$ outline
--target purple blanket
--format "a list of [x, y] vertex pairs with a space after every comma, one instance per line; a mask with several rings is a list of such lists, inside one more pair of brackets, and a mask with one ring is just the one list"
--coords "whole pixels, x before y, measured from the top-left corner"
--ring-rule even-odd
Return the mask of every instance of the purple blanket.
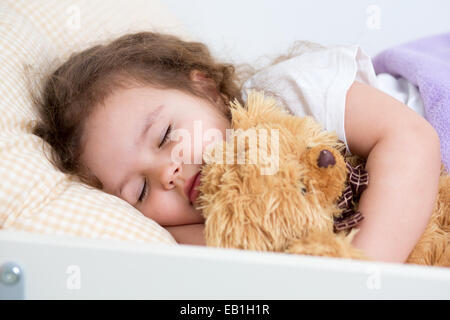
[[417, 86], [423, 101], [425, 109], [425, 117], [433, 126], [439, 135], [441, 147], [442, 160], [448, 171], [450, 168], [450, 33], [435, 35], [410, 42], [385, 50], [380, 53], [373, 58], [373, 63], [376, 73], [388, 73], [396, 77], [401, 76], [405, 78]]

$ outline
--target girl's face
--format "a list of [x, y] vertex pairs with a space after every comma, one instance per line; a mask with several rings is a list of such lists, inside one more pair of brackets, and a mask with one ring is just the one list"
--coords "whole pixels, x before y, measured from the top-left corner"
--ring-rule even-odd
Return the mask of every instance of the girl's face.
[[[201, 169], [201, 154], [212, 141], [204, 140], [199, 128], [203, 130], [214, 129], [219, 130], [225, 140], [225, 130], [230, 127], [230, 122], [222, 112], [212, 103], [196, 96], [173, 89], [159, 89], [151, 87], [120, 88], [107, 98], [102, 105], [97, 106], [87, 121], [83, 137], [84, 148], [81, 160], [103, 184], [104, 191], [119, 197], [133, 205], [146, 216], [165, 226], [199, 223], [204, 221], [200, 211], [194, 208], [186, 192]], [[182, 139], [174, 141], [169, 138], [176, 131], [183, 132]], [[185, 149], [180, 148], [180, 142]]]

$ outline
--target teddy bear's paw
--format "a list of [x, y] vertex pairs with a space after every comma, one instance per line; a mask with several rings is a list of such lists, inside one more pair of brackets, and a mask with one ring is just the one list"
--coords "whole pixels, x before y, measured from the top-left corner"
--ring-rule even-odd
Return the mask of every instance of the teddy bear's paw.
[[423, 265], [445, 267], [450, 267], [450, 247], [448, 247], [449, 239], [448, 238], [443, 241], [440, 239], [425, 239], [428, 241], [419, 241], [419, 242], [409, 256], [406, 263], [411, 264]]
[[364, 260], [368, 260], [368, 259], [361, 250], [355, 248], [351, 243], [352, 239], [358, 230], [354, 229], [347, 235], [341, 233], [337, 234], [323, 231], [317, 231], [311, 232], [306, 236], [301, 239], [294, 240], [287, 249], [286, 252], [294, 254], [298, 254], [318, 256], [337, 257]]

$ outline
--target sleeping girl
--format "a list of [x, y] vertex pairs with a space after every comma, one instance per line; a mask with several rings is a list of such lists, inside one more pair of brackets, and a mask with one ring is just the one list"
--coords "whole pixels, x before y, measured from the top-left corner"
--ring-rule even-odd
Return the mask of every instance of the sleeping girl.
[[179, 243], [204, 245], [202, 213], [192, 205], [198, 194], [195, 188], [202, 164], [193, 157], [205, 151], [210, 141], [201, 138], [191, 142], [190, 161], [179, 161], [172, 156], [177, 144], [171, 137], [174, 131], [183, 129], [193, 137], [198, 137], [194, 124], [200, 122], [203, 130], [214, 129], [226, 136], [226, 130], [231, 128], [228, 102], [237, 99], [242, 105], [248, 88], [259, 88], [274, 95], [289, 111], [298, 116], [311, 115], [327, 130], [335, 131], [351, 153], [364, 157], [371, 182], [360, 200], [360, 209], [366, 215], [352, 243], [376, 261], [404, 262], [426, 227], [436, 199], [441, 165], [440, 142], [436, 131], [420, 114], [420, 103], [414, 109], [378, 88], [377, 81], [370, 59], [358, 46], [322, 46], [310, 43], [299, 52], [280, 58], [247, 78], [238, 75], [234, 65], [217, 61], [203, 43], [184, 41], [172, 35], [148, 32], [141, 32], [120, 37], [104, 45], [98, 45], [73, 55], [46, 78], [37, 107], [41, 118], [33, 130], [53, 147], [52, 161], [63, 172], [77, 176], [83, 182], [121, 198], [168, 230]]

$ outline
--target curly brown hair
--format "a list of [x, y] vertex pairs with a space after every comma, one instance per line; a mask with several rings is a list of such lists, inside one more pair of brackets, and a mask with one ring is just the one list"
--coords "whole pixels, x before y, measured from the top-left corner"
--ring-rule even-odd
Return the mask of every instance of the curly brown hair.
[[[232, 64], [217, 62], [212, 56], [207, 46], [202, 43], [184, 41], [174, 35], [151, 32], [141, 32], [122, 36], [104, 45], [99, 45], [71, 55], [67, 61], [45, 77], [42, 89], [38, 97], [33, 95], [39, 118], [33, 128], [33, 133], [42, 138], [52, 147], [50, 161], [61, 171], [78, 178], [83, 182], [97, 188], [102, 188], [100, 181], [80, 162], [82, 147], [81, 142], [85, 122], [95, 107], [103, 102], [113, 90], [132, 82], [162, 88], [178, 89], [206, 99], [212, 99], [194, 85], [190, 77], [192, 71], [197, 70], [204, 76], [213, 80], [215, 88], [221, 95], [224, 107], [235, 98], [242, 103], [239, 79]], [[229, 110], [222, 111], [230, 118]]]

